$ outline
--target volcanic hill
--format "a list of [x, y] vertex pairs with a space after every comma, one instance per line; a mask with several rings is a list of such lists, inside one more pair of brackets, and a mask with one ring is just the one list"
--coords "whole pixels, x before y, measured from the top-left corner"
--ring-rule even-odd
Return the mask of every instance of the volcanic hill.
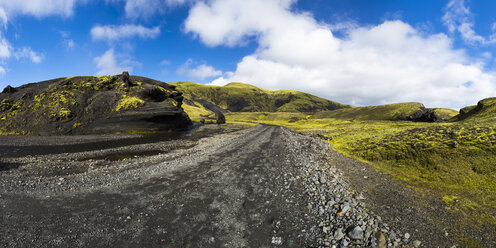
[[192, 123], [181, 107], [183, 99], [182, 94], [171, 85], [144, 77], [131, 76], [125, 71], [122, 75], [112, 76], [93, 77], [89, 76], [61, 78], [25, 85], [15, 88], [7, 86], [0, 95], [0, 134], [80, 134], [95, 133], [144, 132], [174, 129], [185, 129]]

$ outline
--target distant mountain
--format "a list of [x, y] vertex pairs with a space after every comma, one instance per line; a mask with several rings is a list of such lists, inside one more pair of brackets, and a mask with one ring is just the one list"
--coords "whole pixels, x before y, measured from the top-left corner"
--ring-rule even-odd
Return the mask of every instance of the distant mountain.
[[496, 120], [496, 97], [491, 98], [487, 98], [479, 101], [477, 105], [465, 107], [460, 110], [459, 115], [454, 118], [458, 120], [477, 121], [492, 121]]
[[29, 84], [15, 88], [7, 86], [0, 95], [0, 134], [59, 134], [92, 133], [139, 132], [186, 128], [191, 122], [181, 107], [183, 98], [174, 86], [148, 78], [133, 76], [124, 73], [117, 76], [89, 77], [91, 76], [61, 78], [42, 82]]
[[203, 117], [211, 115], [217, 111], [224, 112], [313, 112], [346, 108], [351, 108], [352, 106], [339, 103], [325, 99], [306, 93], [289, 90], [279, 90], [275, 91], [262, 89], [248, 84], [240, 83], [231, 83], [224, 86], [210, 86], [188, 82], [170, 83], [177, 87], [177, 90], [183, 92], [185, 98], [183, 107], [188, 114], [192, 119], [201, 119]]

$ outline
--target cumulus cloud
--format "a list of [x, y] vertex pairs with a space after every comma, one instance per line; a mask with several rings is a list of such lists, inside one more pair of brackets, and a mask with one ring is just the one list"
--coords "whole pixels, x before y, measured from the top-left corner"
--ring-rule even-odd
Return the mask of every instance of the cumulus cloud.
[[99, 70], [96, 74], [100, 76], [103, 75], [114, 75], [122, 73], [123, 71], [127, 71], [131, 73], [133, 69], [129, 64], [129, 61], [118, 62], [115, 54], [114, 49], [110, 49], [107, 51], [102, 55], [94, 59], [96, 65]]
[[[12, 57], [14, 57], [18, 60], [27, 59], [34, 63], [41, 63], [44, 57], [45, 56], [34, 51], [29, 47], [24, 47], [20, 49], [14, 49], [10, 43], [3, 37], [2, 37], [0, 32], [0, 61], [4, 61]], [[4, 74], [5, 72], [5, 68], [4, 71], [0, 70], [3, 73], [0, 73], [0, 74]]]
[[44, 57], [45, 56], [34, 51], [29, 47], [22, 47], [24, 48], [20, 49], [14, 53], [14, 55], [18, 60], [26, 58], [30, 60], [31, 62], [36, 63], [41, 63]]
[[476, 33], [474, 29], [475, 24], [473, 19], [473, 15], [470, 10], [468, 6], [465, 5], [465, 0], [450, 0], [446, 6], [446, 10], [442, 20], [444, 24], [448, 29], [452, 33], [459, 32], [462, 38], [467, 42], [473, 44], [487, 44], [496, 43], [496, 40], [491, 37], [488, 39]]
[[198, 2], [193, 6], [185, 23], [185, 30], [195, 35], [205, 44], [211, 46], [237, 46], [253, 40], [259, 45], [254, 53], [246, 56], [238, 63], [235, 71], [223, 75], [211, 83], [221, 85], [234, 81], [250, 83], [269, 89], [292, 89], [309, 92], [319, 96], [349, 104], [362, 105], [371, 105], [410, 101], [420, 101], [428, 106], [451, 107], [460, 107], [471, 104], [482, 98], [496, 95], [496, 76], [494, 72], [484, 71], [484, 63], [474, 63], [464, 51], [453, 48], [451, 39], [446, 34], [424, 34], [408, 24], [401, 21], [386, 21], [378, 26], [358, 27], [349, 27], [346, 37], [338, 38], [333, 35], [332, 25], [317, 22], [309, 13], [295, 13], [290, 9], [294, 1], [288, 0], [257, 0], [247, 1], [225, 0], [215, 0], [208, 2]]
[[222, 75], [222, 71], [218, 70], [217, 70], [213, 67], [204, 63], [193, 67], [194, 62], [192, 59], [188, 59], [177, 71], [178, 74], [201, 80]]
[[148, 28], [141, 25], [122, 25], [118, 26], [114, 25], [97, 25], [92, 28], [90, 32], [93, 40], [100, 40], [113, 41], [125, 38], [134, 37], [139, 37], [143, 39], [152, 39], [157, 37], [160, 33], [160, 25], [152, 28]]

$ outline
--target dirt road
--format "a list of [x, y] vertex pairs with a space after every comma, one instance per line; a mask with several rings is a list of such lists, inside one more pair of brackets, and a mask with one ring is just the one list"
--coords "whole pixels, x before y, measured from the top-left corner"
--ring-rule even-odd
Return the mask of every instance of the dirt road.
[[[21, 165], [1, 172], [0, 206], [1, 213], [0, 234], [0, 246], [5, 247], [279, 247], [311, 247], [341, 245], [371, 246], [388, 243], [393, 246], [420, 245], [412, 236], [390, 228], [379, 217], [368, 214], [361, 196], [352, 191], [336, 167], [329, 167], [329, 147], [327, 142], [302, 135], [281, 127], [271, 126], [259, 126], [252, 128], [193, 141], [167, 141], [99, 151], [30, 156], [19, 158], [1, 158], [1, 163], [16, 163]], [[157, 154], [121, 159], [111, 159], [95, 155], [128, 151], [157, 150]]]

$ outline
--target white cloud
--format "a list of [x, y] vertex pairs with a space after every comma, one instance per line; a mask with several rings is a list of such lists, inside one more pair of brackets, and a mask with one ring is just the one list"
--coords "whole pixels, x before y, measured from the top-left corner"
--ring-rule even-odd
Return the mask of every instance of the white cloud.
[[473, 16], [469, 8], [465, 4], [465, 0], [450, 0], [446, 6], [446, 10], [442, 20], [445, 26], [447, 26], [449, 31], [453, 33], [457, 31], [465, 41], [471, 44], [487, 44], [496, 43], [496, 40], [491, 38], [487, 39], [482, 36], [477, 34], [474, 29], [474, 25]]
[[3, 37], [2, 36], [0, 32], [0, 59], [7, 59], [11, 57], [12, 51], [12, 47], [8, 41]]
[[95, 74], [100, 75], [114, 75], [122, 73], [123, 71], [127, 71], [131, 73], [133, 68], [129, 65], [130, 61], [124, 61], [120, 63], [117, 62], [116, 56], [113, 49], [109, 49], [109, 50], [105, 52], [102, 56], [96, 57], [94, 60], [99, 71]]
[[66, 17], [72, 16], [75, 5], [78, 0], [0, 0], [0, 20], [5, 24], [10, 17], [16, 15], [20, 14], [27, 15], [32, 15], [39, 18], [51, 15], [58, 15]]
[[201, 64], [195, 67], [192, 67], [193, 62], [194, 63], [192, 59], [188, 59], [177, 71], [178, 74], [201, 80], [222, 75], [222, 71], [218, 70], [211, 66], [206, 64]]
[[239, 62], [235, 71], [227, 73], [212, 82], [221, 85], [234, 81], [250, 83], [269, 89], [292, 89], [309, 92], [319, 96], [349, 104], [362, 105], [371, 105], [409, 101], [420, 101], [428, 106], [449, 107], [460, 107], [471, 104], [482, 98], [496, 95], [496, 73], [484, 71], [482, 63], [476, 63], [461, 50], [453, 49], [451, 39], [444, 34], [427, 35], [401, 21], [386, 21], [378, 26], [360, 27], [348, 27], [346, 38], [335, 38], [331, 25], [320, 23], [307, 13], [296, 13], [291, 11], [292, 0], [257, 0], [247, 1], [225, 0], [214, 0], [207, 3], [199, 2], [191, 9], [185, 24], [185, 30], [198, 36], [201, 41], [210, 46], [224, 45], [231, 46], [241, 45], [252, 40], [258, 42], [258, 48], [254, 53], [246, 56]]
[[22, 47], [24, 48], [20, 49], [14, 53], [14, 55], [18, 60], [22, 59], [27, 58], [33, 62], [34, 63], [41, 63], [45, 55], [39, 54], [34, 51], [29, 47]]
[[[15, 50], [12, 46], [5, 38], [1, 36], [1, 32], [0, 34], [0, 62], [3, 62], [13, 56], [18, 60], [24, 59], [26, 58], [30, 60], [34, 63], [41, 63], [44, 57], [45, 56], [34, 51], [29, 47], [24, 47], [20, 49]], [[4, 70], [0, 70], [0, 72], [4, 74], [5, 73], [5, 69], [1, 68]]]
[[6, 71], [4, 67], [0, 66], [0, 76], [4, 76], [6, 73]]
[[4, 27], [5, 28], [7, 27], [8, 19], [6, 11], [2, 8], [0, 6], [0, 19], [1, 23]]
[[93, 40], [102, 40], [113, 41], [117, 40], [136, 36], [145, 39], [151, 38], [152, 39], [157, 37], [160, 33], [160, 25], [152, 28], [148, 28], [141, 25], [119, 25], [121, 26], [109, 25], [102, 26], [100, 25], [95, 25], [91, 30], [91, 35]]

